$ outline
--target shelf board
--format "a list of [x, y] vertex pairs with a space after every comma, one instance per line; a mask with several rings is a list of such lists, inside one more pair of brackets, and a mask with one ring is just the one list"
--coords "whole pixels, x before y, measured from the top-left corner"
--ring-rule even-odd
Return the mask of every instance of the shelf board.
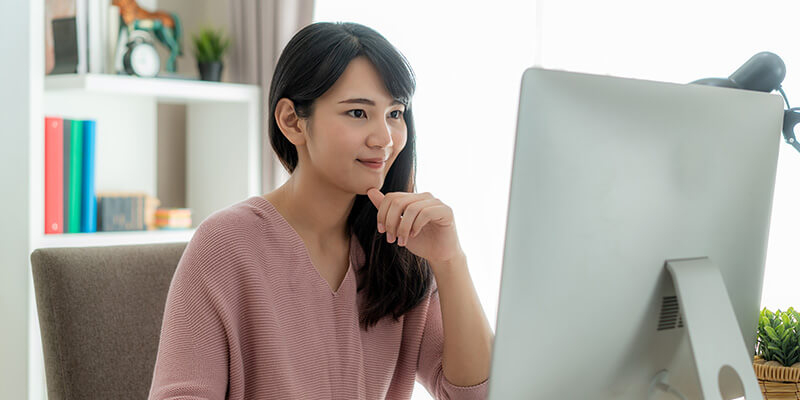
[[195, 229], [186, 229], [184, 230], [161, 230], [139, 231], [103, 232], [89, 233], [51, 234], [40, 236], [32, 248], [75, 247], [103, 246], [120, 245], [149, 244], [160, 243], [188, 242], [194, 234]]
[[45, 76], [45, 93], [51, 93], [77, 91], [87, 93], [147, 96], [154, 97], [163, 102], [185, 103], [198, 102], [239, 102], [243, 103], [258, 101], [260, 90], [259, 86], [241, 84], [214, 82], [186, 79], [154, 78], [143, 78], [131, 76], [104, 74], [64, 74]]

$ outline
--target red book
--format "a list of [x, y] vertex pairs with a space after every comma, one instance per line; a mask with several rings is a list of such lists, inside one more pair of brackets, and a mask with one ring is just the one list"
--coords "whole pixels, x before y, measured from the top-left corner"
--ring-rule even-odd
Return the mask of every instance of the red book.
[[45, 166], [44, 170], [45, 174], [45, 208], [44, 212], [45, 234], [64, 233], [63, 220], [63, 119], [58, 117], [45, 117]]

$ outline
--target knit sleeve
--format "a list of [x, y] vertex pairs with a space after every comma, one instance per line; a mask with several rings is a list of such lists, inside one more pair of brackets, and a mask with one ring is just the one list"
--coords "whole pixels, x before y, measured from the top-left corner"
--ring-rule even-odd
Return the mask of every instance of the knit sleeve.
[[228, 344], [218, 302], [215, 297], [208, 271], [210, 264], [220, 262], [210, 238], [209, 229], [201, 225], [187, 246], [180, 260], [168, 291], [154, 372], [148, 400], [198, 400], [225, 399], [228, 383]]
[[488, 379], [476, 385], [470, 386], [457, 386], [448, 381], [444, 375], [442, 363], [444, 339], [438, 290], [434, 290], [430, 296], [425, 325], [421, 342], [417, 372], [417, 380], [438, 400], [482, 400], [488, 398]]

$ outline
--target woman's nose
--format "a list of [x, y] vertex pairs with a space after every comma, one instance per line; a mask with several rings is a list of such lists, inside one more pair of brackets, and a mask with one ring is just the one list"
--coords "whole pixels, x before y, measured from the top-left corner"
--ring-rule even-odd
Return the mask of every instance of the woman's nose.
[[377, 146], [383, 148], [390, 146], [392, 143], [391, 128], [385, 123], [378, 123], [378, 126], [372, 132], [368, 138], [368, 143], [367, 143], [369, 147], [375, 147]]

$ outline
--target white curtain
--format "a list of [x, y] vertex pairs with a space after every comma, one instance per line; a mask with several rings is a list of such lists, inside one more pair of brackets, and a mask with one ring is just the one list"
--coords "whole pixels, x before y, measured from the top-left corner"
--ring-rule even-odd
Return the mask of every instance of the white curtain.
[[231, 78], [234, 82], [259, 85], [262, 90], [261, 104], [262, 114], [261, 124], [262, 128], [262, 193], [268, 192], [278, 186], [288, 177], [272, 151], [267, 134], [268, 96], [274, 68], [283, 49], [290, 39], [301, 29], [312, 22], [314, 6], [314, 0], [230, 0], [230, 6], [232, 42], [230, 57]]

